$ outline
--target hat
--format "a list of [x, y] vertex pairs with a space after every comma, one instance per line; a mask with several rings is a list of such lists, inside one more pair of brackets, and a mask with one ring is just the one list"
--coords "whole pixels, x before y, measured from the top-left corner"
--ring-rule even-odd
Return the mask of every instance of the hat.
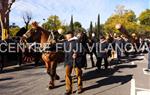
[[101, 39], [105, 39], [105, 37], [103, 36], [98, 37]]
[[65, 35], [70, 34], [75, 34], [71, 31], [67, 31], [63, 34]]

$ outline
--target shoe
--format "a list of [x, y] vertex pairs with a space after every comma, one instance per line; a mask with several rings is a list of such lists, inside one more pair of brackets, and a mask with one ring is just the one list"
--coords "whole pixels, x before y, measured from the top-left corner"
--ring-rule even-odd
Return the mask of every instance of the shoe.
[[105, 70], [109, 69], [108, 68], [108, 66], [105, 66]]
[[71, 95], [71, 91], [66, 91], [64, 95]]
[[93, 65], [92, 63], [92, 67], [95, 67], [94, 63]]
[[84, 91], [82, 89], [78, 89], [78, 94], [80, 94]]
[[99, 67], [96, 68], [99, 70], [101, 70], [101, 68]]

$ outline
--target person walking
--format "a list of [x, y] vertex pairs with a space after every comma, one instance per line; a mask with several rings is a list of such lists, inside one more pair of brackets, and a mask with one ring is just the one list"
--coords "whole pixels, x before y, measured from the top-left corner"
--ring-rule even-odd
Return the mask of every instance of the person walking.
[[79, 44], [77, 39], [74, 39], [72, 31], [67, 33], [66, 32], [65, 38], [66, 36], [66, 41], [64, 45], [66, 46], [64, 46], [65, 50], [65, 71], [66, 75], [65, 73], [66, 90], [65, 95], [69, 95], [71, 94], [73, 89], [72, 88], [72, 79], [71, 75], [72, 71], [76, 73], [77, 80], [78, 82], [77, 81], [78, 85], [78, 93], [82, 93], [82, 65], [83, 67], [82, 62], [82, 51], [78, 51], [80, 50], [79, 48], [81, 47], [78, 47], [78, 43]]
[[107, 51], [108, 43], [104, 36], [101, 36], [100, 38], [100, 42], [99, 45], [100, 43], [99, 47], [100, 45], [99, 49], [101, 50], [98, 50], [97, 55], [97, 61], [96, 65], [99, 71], [101, 68], [103, 58], [104, 60], [104, 66], [106, 70], [108, 67], [108, 58]]

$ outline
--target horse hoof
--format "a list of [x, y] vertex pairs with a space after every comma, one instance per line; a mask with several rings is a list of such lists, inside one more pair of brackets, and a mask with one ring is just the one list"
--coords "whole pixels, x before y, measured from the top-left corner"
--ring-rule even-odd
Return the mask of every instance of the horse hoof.
[[51, 89], [55, 88], [54, 87], [54, 83], [50, 81], [48, 88]]
[[59, 80], [60, 78], [57, 74], [55, 77], [55, 80]]
[[50, 84], [49, 84], [48, 88], [49, 90], [54, 88], [54, 85]]
[[48, 90], [49, 88], [49, 90], [54, 88], [54, 86], [49, 85]]

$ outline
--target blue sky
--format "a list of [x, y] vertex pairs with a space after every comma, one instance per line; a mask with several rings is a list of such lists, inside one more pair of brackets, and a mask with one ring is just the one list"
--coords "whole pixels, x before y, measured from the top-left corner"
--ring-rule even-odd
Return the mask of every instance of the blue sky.
[[124, 5], [126, 9], [131, 9], [135, 12], [137, 16], [144, 10], [149, 8], [150, 10], [150, 0], [16, 0], [15, 4], [12, 6], [12, 10], [10, 14], [10, 24], [15, 23], [21, 27], [24, 26], [23, 20], [22, 17], [23, 13], [27, 11], [28, 12], [32, 13], [33, 19], [41, 23], [44, 23], [43, 18], [45, 19], [49, 17], [47, 16], [54, 15], [58, 15], [63, 23], [68, 24], [70, 23], [70, 16], [73, 15], [74, 17], [74, 21], [78, 21], [81, 22], [82, 26], [86, 28], [88, 28], [91, 20], [94, 24], [95, 23], [97, 19], [97, 15], [100, 14], [101, 18], [100, 16], [101, 23], [105, 23], [105, 22], [109, 16], [111, 16], [114, 12], [115, 9], [117, 5]]

